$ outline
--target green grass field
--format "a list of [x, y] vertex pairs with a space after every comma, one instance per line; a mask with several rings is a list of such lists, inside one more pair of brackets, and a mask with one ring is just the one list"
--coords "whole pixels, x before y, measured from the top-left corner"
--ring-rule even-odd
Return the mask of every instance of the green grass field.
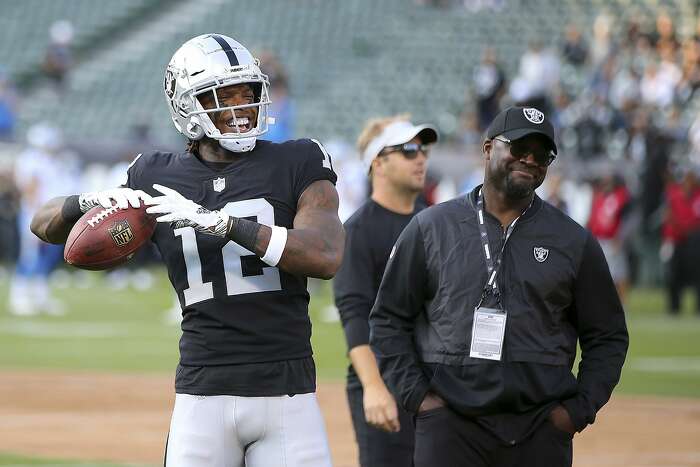
[[[6, 310], [9, 276], [0, 276], [0, 369], [53, 369], [173, 373], [177, 360], [178, 326], [166, 322], [166, 310], [172, 306], [173, 296], [165, 275], [156, 271], [154, 286], [144, 292], [130, 287], [119, 290], [110, 289], [110, 277], [101, 273], [90, 273], [72, 277], [69, 283], [54, 289], [55, 296], [65, 303], [67, 310], [66, 316], [15, 317]], [[664, 314], [665, 302], [660, 290], [636, 290], [631, 293], [626, 305], [631, 345], [621, 382], [618, 388], [618, 393], [690, 397], [700, 397], [700, 317], [692, 315], [693, 304], [690, 296], [686, 297], [683, 315], [672, 319]], [[340, 322], [326, 322], [324, 309], [331, 304], [330, 283], [315, 283], [311, 307], [313, 326], [313, 342], [319, 377], [323, 379], [338, 379], [343, 377], [347, 363], [344, 338]], [[115, 464], [95, 464], [64, 461], [30, 459], [6, 454], [0, 456], [0, 466], [38, 465], [107, 466]]]

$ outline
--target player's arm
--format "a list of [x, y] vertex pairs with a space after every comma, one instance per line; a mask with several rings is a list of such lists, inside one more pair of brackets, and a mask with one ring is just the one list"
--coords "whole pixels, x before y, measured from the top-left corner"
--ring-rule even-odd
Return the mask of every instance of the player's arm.
[[[345, 236], [343, 227], [338, 215], [339, 198], [334, 186], [329, 180], [318, 180], [308, 186], [299, 199], [292, 229], [287, 232], [287, 240], [279, 264], [281, 268], [289, 273], [324, 279], [332, 278], [340, 266], [342, 260]], [[264, 255], [270, 246], [272, 231], [269, 227], [263, 226], [256, 242], [256, 253]]]
[[30, 227], [31, 231], [39, 238], [45, 242], [49, 243], [58, 244], [65, 243], [71, 229], [80, 217], [66, 219], [63, 214], [64, 206], [68, 197], [58, 197], [50, 200], [42, 206], [41, 206], [32, 219]]
[[339, 201], [337, 192], [333, 184], [326, 180], [319, 180], [310, 184], [299, 198], [296, 215], [293, 222], [293, 229], [288, 230], [277, 226], [272, 227], [243, 219], [229, 218], [227, 237], [254, 252], [266, 262], [292, 274], [325, 279], [333, 278], [341, 263], [344, 241], [344, 230], [337, 213]]
[[148, 203], [151, 197], [141, 190], [133, 190], [129, 188], [118, 188], [99, 192], [92, 192], [64, 197], [53, 198], [38, 209], [31, 222], [30, 228], [33, 233], [42, 240], [49, 243], [60, 244], [65, 242], [73, 226], [85, 212], [98, 205], [108, 208], [115, 204], [122, 208], [132, 207], [139, 208], [142, 199]]

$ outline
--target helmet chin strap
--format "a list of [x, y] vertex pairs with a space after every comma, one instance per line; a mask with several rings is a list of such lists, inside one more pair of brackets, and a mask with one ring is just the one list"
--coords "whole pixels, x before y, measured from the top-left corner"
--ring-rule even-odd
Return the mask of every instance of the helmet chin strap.
[[254, 149], [256, 142], [256, 137], [248, 137], [250, 138], [226, 139], [219, 139], [218, 141], [221, 147], [227, 150], [234, 152], [248, 152]]

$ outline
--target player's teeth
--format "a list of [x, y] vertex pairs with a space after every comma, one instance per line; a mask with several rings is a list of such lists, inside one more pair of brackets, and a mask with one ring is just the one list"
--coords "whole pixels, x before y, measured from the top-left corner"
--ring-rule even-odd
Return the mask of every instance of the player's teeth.
[[[249, 119], [244, 117], [245, 118], [239, 118], [238, 117], [237, 122], [239, 126], [244, 126], [249, 124]], [[233, 120], [229, 120], [228, 122], [228, 126], [231, 127], [235, 127], [235, 124]]]

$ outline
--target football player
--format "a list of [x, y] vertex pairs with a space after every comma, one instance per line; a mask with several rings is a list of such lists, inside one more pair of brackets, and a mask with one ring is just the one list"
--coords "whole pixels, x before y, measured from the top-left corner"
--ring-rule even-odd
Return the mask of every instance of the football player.
[[45, 241], [64, 243], [72, 225], [92, 206], [140, 206], [143, 201], [159, 223], [152, 238], [161, 254], [183, 310], [180, 358], [175, 380], [176, 396], [164, 463], [169, 467], [226, 466], [330, 466], [331, 462], [324, 424], [315, 395], [315, 370], [310, 343], [311, 328], [308, 312], [307, 277], [332, 278], [341, 263], [345, 235], [337, 213], [339, 200], [334, 186], [336, 179], [329, 156], [319, 141], [306, 139], [277, 144], [258, 139], [268, 130], [268, 80], [259, 67], [259, 62], [237, 40], [218, 34], [205, 34], [187, 41], [173, 56], [165, 72], [164, 89], [173, 124], [188, 140], [187, 151], [180, 153], [155, 152], [138, 156], [130, 165], [125, 185], [117, 189], [53, 199], [33, 218], [32, 231]]

